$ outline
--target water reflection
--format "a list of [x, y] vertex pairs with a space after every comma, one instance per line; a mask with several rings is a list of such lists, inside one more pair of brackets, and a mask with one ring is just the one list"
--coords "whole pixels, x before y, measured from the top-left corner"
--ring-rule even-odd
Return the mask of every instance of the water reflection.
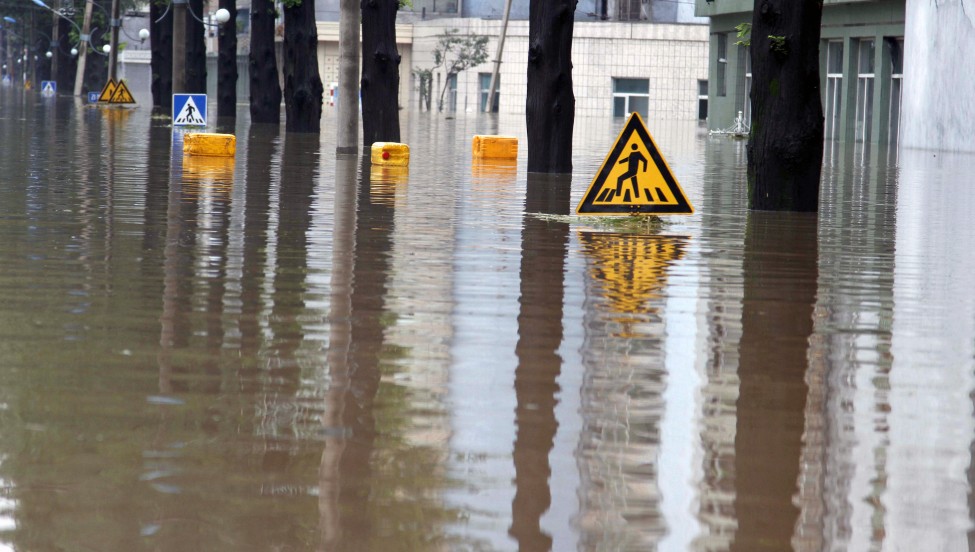
[[816, 297], [817, 271], [817, 220], [815, 216], [766, 212], [751, 212], [748, 219], [744, 244], [742, 330], [739, 346], [737, 420], [735, 439], [735, 511], [738, 527], [731, 550], [779, 550], [791, 548], [799, 512], [793, 502], [799, 475], [801, 440], [805, 410], [807, 357], [813, 325], [812, 313]]
[[552, 537], [540, 528], [540, 520], [551, 504], [549, 456], [558, 426], [555, 414], [559, 386], [557, 382], [563, 362], [557, 351], [563, 339], [562, 319], [564, 259], [567, 254], [569, 223], [542, 221], [533, 214], [568, 215], [571, 179], [565, 177], [532, 174], [528, 177], [522, 235], [520, 274], [521, 287], [518, 318], [518, 340], [514, 350], [518, 361], [514, 376], [516, 437], [512, 454], [515, 472], [515, 493], [511, 510], [512, 523], [509, 532], [523, 551], [551, 550]]
[[525, 175], [519, 163], [471, 164], [468, 135], [485, 127], [507, 131], [521, 120], [402, 114], [415, 156], [408, 172], [378, 170], [359, 157], [332, 158], [331, 137], [293, 136], [240, 119], [238, 157], [215, 164], [181, 155], [178, 133], [136, 109], [122, 121], [62, 98], [49, 102], [0, 88], [0, 321], [0, 542], [11, 549], [402, 550], [756, 550], [966, 549], [973, 526], [975, 301], [971, 297], [968, 175], [975, 171], [972, 156], [902, 151], [893, 167], [889, 150], [838, 146], [827, 152], [819, 217], [746, 212], [743, 143], [703, 136], [691, 125], [656, 123], [662, 147], [700, 212], [651, 231], [623, 231], [567, 216], [603, 159], [585, 152], [607, 147], [619, 129], [592, 119], [569, 181]]

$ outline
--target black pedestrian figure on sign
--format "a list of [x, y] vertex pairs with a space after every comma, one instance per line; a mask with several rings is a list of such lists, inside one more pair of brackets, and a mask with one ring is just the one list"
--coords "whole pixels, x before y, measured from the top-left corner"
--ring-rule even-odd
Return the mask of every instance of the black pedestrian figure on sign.
[[193, 115], [195, 110], [194, 106], [192, 104], [188, 104], [185, 109], [186, 115], [183, 120], [183, 122], [195, 122], [195, 119]]
[[[627, 171], [617, 179], [616, 196], [622, 195], [623, 184], [627, 180], [631, 180], [631, 184], [633, 191], [634, 200], [638, 200], [640, 196], [638, 184], [638, 172], [646, 172], [648, 165], [647, 159], [643, 155], [638, 149], [638, 144], [632, 144], [630, 149], [635, 150], [628, 156], [620, 159], [618, 164], [628, 163]], [[628, 192], [624, 201], [630, 201]], [[642, 162], [642, 171], [640, 166]]]

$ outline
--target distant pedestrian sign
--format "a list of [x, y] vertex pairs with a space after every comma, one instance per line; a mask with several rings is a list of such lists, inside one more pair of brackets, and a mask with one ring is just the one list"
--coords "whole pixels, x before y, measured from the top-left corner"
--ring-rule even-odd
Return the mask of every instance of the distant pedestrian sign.
[[172, 107], [173, 119], [173, 126], [207, 126], [207, 94], [174, 94]]
[[42, 95], [52, 95], [56, 94], [57, 89], [57, 85], [56, 81], [42, 81], [41, 90]]
[[638, 114], [634, 111], [577, 208], [577, 214], [596, 215], [662, 214], [693, 214], [694, 210], [671, 171]]
[[98, 92], [97, 92], [92, 91], [88, 92], [88, 102], [91, 103], [96, 103], [99, 101], [100, 93]]

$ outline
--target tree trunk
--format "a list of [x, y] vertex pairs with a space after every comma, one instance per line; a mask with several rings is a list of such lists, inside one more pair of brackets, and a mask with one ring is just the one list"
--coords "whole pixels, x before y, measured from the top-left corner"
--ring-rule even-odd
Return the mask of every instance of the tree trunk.
[[322, 109], [323, 89], [318, 67], [317, 46], [317, 36], [314, 0], [300, 0], [300, 2], [284, 9], [285, 25], [284, 48], [284, 92], [286, 107], [286, 132], [319, 133]]
[[[89, 52], [85, 66], [84, 79], [84, 90], [100, 92], [107, 83], [107, 57], [98, 53]], [[108, 34], [100, 28], [96, 31], [91, 33], [91, 41], [100, 47], [108, 41]], [[87, 45], [83, 45], [78, 48], [87, 47]]]
[[337, 154], [355, 154], [358, 150], [359, 105], [358, 98], [359, 87], [358, 83], [361, 4], [360, 0], [340, 0], [339, 85], [337, 104], [338, 115], [337, 130]]
[[398, 5], [397, 0], [363, 0], [362, 5], [362, 71], [361, 88], [362, 102], [363, 144], [367, 149], [373, 142], [400, 142], [398, 97], [400, 56], [396, 47], [395, 22]]
[[572, 86], [571, 48], [576, 0], [530, 0], [530, 18], [526, 110], [528, 153], [528, 171], [546, 173], [572, 173], [571, 159], [575, 101]]
[[275, 50], [275, 38], [274, 20], [275, 8], [272, 0], [251, 0], [251, 45], [249, 57], [250, 97], [250, 111], [252, 122], [280, 124], [280, 112], [281, 94]]
[[[186, 89], [180, 92], [205, 94], [207, 90], [206, 81], [206, 51], [204, 31], [204, 25], [190, 15], [186, 20], [186, 56], [185, 63], [186, 79], [185, 83]], [[197, 17], [203, 17], [203, 0], [188, 0], [188, 6]]]
[[[166, 5], [150, 1], [150, 14], [151, 82], [152, 101], [154, 110], [158, 110], [164, 114], [171, 115], [172, 103], [172, 31], [173, 15], [172, 10], [166, 10]], [[160, 22], [156, 22], [165, 11], [165, 16]]]
[[750, 208], [761, 210], [817, 211], [823, 150], [823, 113], [820, 95], [819, 46], [822, 10], [822, 0], [759, 0], [754, 11], [751, 36], [751, 54], [754, 84], [751, 89], [752, 115], [751, 135], [748, 147], [748, 181]]
[[217, 92], [217, 117], [235, 118], [236, 114], [238, 73], [237, 68], [237, 30], [236, 26], [237, 14], [235, 0], [219, 0], [219, 8], [226, 9], [230, 14], [230, 20], [225, 24], [220, 25], [218, 32], [218, 56], [217, 69], [218, 73]]
[[73, 46], [70, 41], [70, 32], [73, 28], [69, 22], [63, 18], [59, 18], [58, 23], [59, 27], [57, 55], [59, 56], [55, 78], [57, 80], [59, 93], [66, 94], [70, 94], [73, 82], [77, 64], [77, 58], [68, 53]]

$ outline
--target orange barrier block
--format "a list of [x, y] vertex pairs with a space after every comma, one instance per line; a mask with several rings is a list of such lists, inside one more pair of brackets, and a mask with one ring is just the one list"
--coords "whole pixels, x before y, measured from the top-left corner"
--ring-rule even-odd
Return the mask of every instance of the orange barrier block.
[[211, 156], [224, 157], [234, 157], [236, 148], [236, 139], [234, 135], [228, 134], [204, 133], [186, 133], [183, 138], [183, 155]]
[[474, 159], [516, 159], [518, 154], [518, 141], [517, 137], [490, 135], [475, 135], [472, 144], [472, 154]]
[[371, 162], [373, 165], [394, 166], [409, 166], [410, 153], [409, 146], [401, 143], [385, 142], [377, 142], [372, 144], [371, 149]]

